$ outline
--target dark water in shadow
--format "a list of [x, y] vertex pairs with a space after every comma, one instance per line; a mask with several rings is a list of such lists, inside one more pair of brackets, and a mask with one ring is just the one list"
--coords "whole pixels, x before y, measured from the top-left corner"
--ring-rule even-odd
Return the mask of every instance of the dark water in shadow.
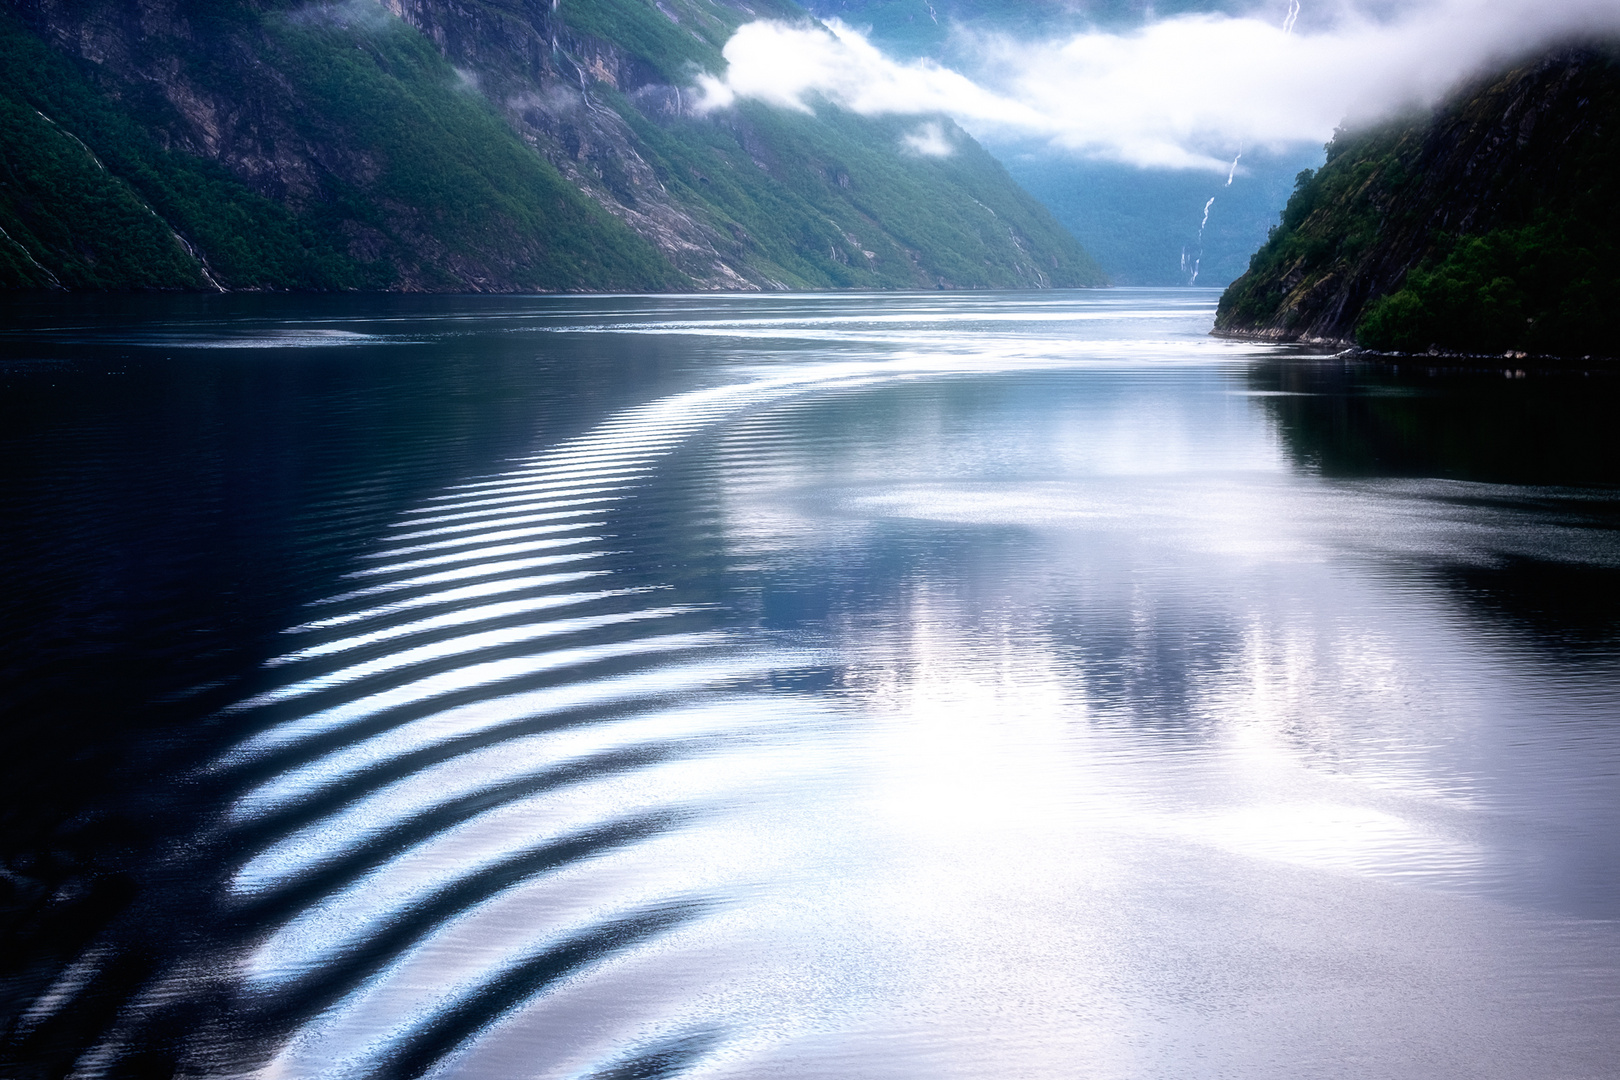
[[1405, 372], [1207, 339], [1213, 292], [1122, 290], [1095, 294], [825, 297], [166, 299], [11, 302], [0, 344], [4, 787], [7, 1075], [353, 1077], [1601, 1076], [1613, 1067], [1620, 988], [1619, 451], [1609, 429], [1620, 378]]

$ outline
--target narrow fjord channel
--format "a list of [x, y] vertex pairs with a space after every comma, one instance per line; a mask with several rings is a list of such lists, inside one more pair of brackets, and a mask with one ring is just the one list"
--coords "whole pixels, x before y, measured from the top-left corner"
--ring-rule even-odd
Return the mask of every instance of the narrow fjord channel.
[[1392, 369], [1209, 338], [1213, 289], [995, 294], [639, 297], [74, 299], [9, 312], [3, 381], [4, 730], [7, 1076], [696, 1078], [1605, 1077], [1620, 1051], [1620, 451], [1611, 435], [1620, 377]]

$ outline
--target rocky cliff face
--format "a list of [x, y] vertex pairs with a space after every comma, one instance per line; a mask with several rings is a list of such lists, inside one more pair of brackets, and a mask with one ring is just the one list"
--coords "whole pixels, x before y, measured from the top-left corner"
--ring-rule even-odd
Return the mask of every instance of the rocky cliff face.
[[1598, 290], [1605, 257], [1593, 244], [1613, 246], [1620, 145], [1620, 60], [1607, 48], [1566, 48], [1481, 82], [1450, 99], [1435, 115], [1335, 137], [1320, 171], [1302, 174], [1279, 227], [1220, 301], [1216, 334], [1344, 347], [1372, 334], [1378, 346], [1471, 350], [1576, 342], [1572, 321], [1586, 318], [1569, 307], [1572, 290]]
[[[906, 155], [903, 125], [824, 109], [815, 117], [750, 106], [695, 116], [687, 88], [697, 70], [721, 70], [720, 48], [738, 24], [755, 17], [806, 17], [784, 0], [366, 0], [294, 4], [263, 0], [0, 0], [7, 77], [1, 86], [0, 283], [14, 287], [377, 288], [436, 290], [917, 287], [1000, 287], [1103, 284], [1092, 260], [965, 133], [947, 128], [956, 150], [948, 159]], [[87, 200], [60, 197], [66, 185], [89, 191], [117, 213], [86, 216]]]

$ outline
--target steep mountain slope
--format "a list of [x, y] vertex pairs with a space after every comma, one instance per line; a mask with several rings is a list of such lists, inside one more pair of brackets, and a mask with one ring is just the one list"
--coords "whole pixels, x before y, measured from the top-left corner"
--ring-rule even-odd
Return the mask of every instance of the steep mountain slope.
[[[6, 96], [14, 114], [34, 115], [64, 133], [81, 152], [77, 162], [65, 147], [62, 160], [96, 173], [147, 207], [159, 230], [179, 237], [192, 276], [238, 288], [626, 288], [675, 284], [679, 280], [657, 253], [561, 179], [554, 169], [516, 143], [499, 117], [477, 97], [457, 90], [454, 71], [423, 38], [401, 26], [354, 24], [338, 8], [264, 14], [244, 4], [155, 3], [141, 6], [93, 2], [34, 6], [36, 36], [8, 18]], [[173, 253], [145, 241], [122, 255], [124, 238], [84, 219], [79, 201], [37, 180], [19, 157], [28, 144], [7, 141], [5, 161], [12, 185], [31, 197], [9, 200], [21, 247], [47, 233], [64, 239], [28, 253], [43, 266], [124, 260], [136, 277], [114, 280], [70, 274], [62, 284], [83, 287], [189, 285], [170, 274], [141, 276], [135, 266], [166, 267]]]
[[942, 123], [955, 152], [939, 158], [906, 153], [903, 126], [821, 108], [815, 116], [751, 106], [695, 115], [687, 88], [698, 72], [723, 69], [719, 48], [739, 23], [754, 16], [805, 17], [779, 0], [727, 6], [706, 0], [349, 0], [337, 4], [236, 0], [149, 0], [137, 7], [112, 0], [10, 0], [0, 17], [7, 72], [1, 88], [0, 286], [489, 290], [732, 288], [971, 287], [1103, 284], [1094, 262], [972, 139]]
[[1336, 136], [1321, 171], [1303, 173], [1277, 229], [1221, 300], [1215, 332], [1234, 336], [1411, 351], [1499, 352], [1508, 350], [1571, 355], [1620, 353], [1620, 335], [1610, 314], [1620, 282], [1620, 55], [1608, 47], [1563, 49], [1458, 93], [1433, 116]]

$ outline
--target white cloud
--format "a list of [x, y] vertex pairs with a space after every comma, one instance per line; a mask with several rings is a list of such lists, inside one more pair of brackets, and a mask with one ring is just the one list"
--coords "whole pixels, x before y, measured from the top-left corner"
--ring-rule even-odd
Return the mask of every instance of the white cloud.
[[1325, 141], [1342, 119], [1365, 120], [1433, 102], [1470, 74], [1579, 33], [1620, 34], [1620, 3], [1615, 0], [1418, 0], [1391, 14], [1340, 2], [1323, 29], [1307, 33], [1282, 29], [1287, 3], [1279, 1], [1275, 19], [1206, 14], [1159, 20], [1130, 33], [1094, 31], [1042, 42], [979, 38], [964, 42], [973, 78], [930, 61], [900, 62], [886, 57], [859, 32], [834, 20], [822, 28], [764, 21], [741, 26], [726, 47], [727, 74], [700, 78], [703, 106], [716, 109], [745, 97], [807, 111], [816, 95], [862, 114], [947, 114], [976, 134], [1032, 136], [1078, 154], [1155, 167], [1228, 169], [1235, 148]]
[[949, 157], [955, 149], [947, 137], [941, 124], [933, 121], [922, 125], [915, 131], [902, 137], [902, 145], [911, 151], [922, 156], [935, 157]]

